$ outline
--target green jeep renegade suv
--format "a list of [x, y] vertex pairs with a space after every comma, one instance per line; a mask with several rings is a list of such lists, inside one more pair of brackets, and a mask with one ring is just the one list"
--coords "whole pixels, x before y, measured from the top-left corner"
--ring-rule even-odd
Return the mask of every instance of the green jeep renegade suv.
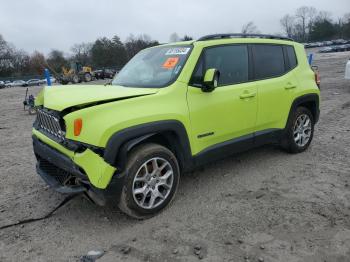
[[181, 174], [214, 160], [267, 143], [279, 143], [287, 152], [298, 153], [308, 148], [313, 136], [314, 126], [319, 117], [319, 90], [316, 76], [309, 66], [303, 46], [287, 38], [265, 35], [218, 34], [206, 36], [197, 40], [163, 45], [146, 49], [137, 54], [120, 72], [109, 86], [100, 85], [47, 87], [37, 96], [38, 115], [33, 127], [33, 142], [37, 163], [37, 173], [54, 189], [63, 193], [84, 193], [97, 204], [103, 205], [109, 202], [117, 204], [123, 212], [134, 217], [145, 218], [154, 215], [168, 205], [175, 195]]

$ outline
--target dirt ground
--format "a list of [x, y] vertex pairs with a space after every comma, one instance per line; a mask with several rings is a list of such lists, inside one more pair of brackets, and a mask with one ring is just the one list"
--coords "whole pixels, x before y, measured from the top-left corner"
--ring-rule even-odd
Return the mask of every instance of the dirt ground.
[[[209, 165], [197, 171], [183, 176], [176, 198], [166, 210], [154, 218], [144, 221], [136, 221], [125, 216], [117, 210], [95, 206], [82, 197], [78, 197], [69, 202], [48, 219], [0, 230], [0, 261], [77, 261], [90, 250], [106, 251], [99, 262], [114, 261], [206, 261], [269, 261], [273, 262], [298, 261], [312, 262], [321, 261], [350, 261], [350, 80], [344, 80], [344, 68], [350, 52], [346, 53], [315, 55], [315, 64], [319, 66], [322, 78], [322, 100], [320, 121], [316, 127], [314, 139], [310, 148], [302, 154], [290, 155], [271, 145], [237, 155]], [[31, 137], [31, 126], [34, 119], [21, 109], [25, 88], [0, 89], [0, 227], [24, 219], [43, 216], [65, 198], [49, 189], [35, 172], [35, 160], [32, 152]], [[29, 88], [35, 95], [39, 88]]]

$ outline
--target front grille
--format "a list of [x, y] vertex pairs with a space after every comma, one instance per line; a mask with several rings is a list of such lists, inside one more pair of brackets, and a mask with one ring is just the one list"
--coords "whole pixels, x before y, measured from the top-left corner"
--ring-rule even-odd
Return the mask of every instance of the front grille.
[[76, 185], [76, 177], [74, 176], [70, 173], [54, 165], [48, 161], [44, 159], [40, 158], [39, 161], [39, 166], [41, 170], [42, 170], [56, 180], [60, 185], [65, 186], [69, 186]]
[[64, 140], [64, 137], [65, 133], [61, 128], [59, 118], [41, 109], [38, 109], [37, 112], [37, 121], [36, 119], [39, 128], [43, 130], [49, 134], [54, 136], [60, 139], [60, 140]]

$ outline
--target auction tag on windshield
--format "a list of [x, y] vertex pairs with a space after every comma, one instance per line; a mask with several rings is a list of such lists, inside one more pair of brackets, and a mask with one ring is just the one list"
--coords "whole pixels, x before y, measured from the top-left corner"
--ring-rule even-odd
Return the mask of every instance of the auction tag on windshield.
[[165, 54], [166, 55], [185, 55], [189, 52], [190, 48], [188, 47], [180, 47], [178, 48], [172, 48], [168, 50]]
[[170, 57], [164, 62], [165, 63], [161, 66], [166, 69], [170, 69], [174, 68], [177, 63], [178, 63], [179, 57]]

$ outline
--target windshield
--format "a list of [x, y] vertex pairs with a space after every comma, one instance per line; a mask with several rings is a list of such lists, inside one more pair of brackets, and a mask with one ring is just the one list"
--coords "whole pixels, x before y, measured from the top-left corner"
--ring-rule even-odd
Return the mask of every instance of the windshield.
[[160, 46], [144, 50], [140, 52], [130, 60], [116, 76], [111, 85], [118, 85], [130, 87], [163, 87], [168, 85], [172, 82], [176, 80], [182, 69], [186, 60], [190, 53], [192, 47], [190, 45], [186, 46]]

